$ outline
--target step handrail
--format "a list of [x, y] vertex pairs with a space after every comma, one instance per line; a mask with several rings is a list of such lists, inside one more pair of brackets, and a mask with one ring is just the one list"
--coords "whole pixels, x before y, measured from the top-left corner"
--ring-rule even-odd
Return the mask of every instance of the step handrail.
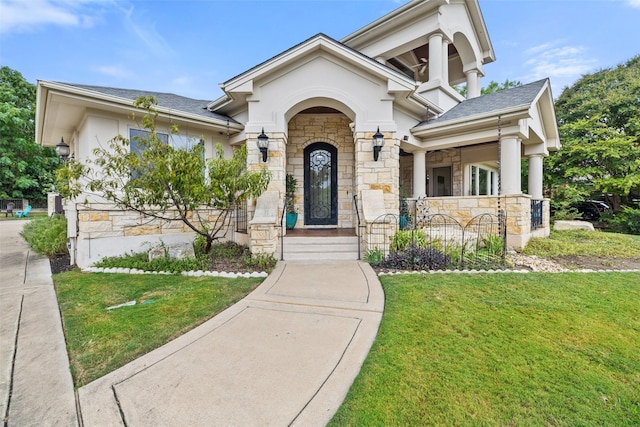
[[359, 210], [358, 205], [357, 195], [354, 195], [353, 197], [356, 216], [357, 218], [357, 232], [356, 230], [357, 242], [358, 260], [361, 260], [361, 247], [360, 249], [361, 241], [360, 234], [361, 222]]
[[280, 225], [281, 233], [280, 231], [281, 245], [281, 256], [280, 260], [284, 262], [284, 233], [285, 229], [283, 225], [283, 223], [285, 220], [285, 214], [287, 202], [287, 197], [284, 198], [284, 199], [282, 211], [280, 219]]

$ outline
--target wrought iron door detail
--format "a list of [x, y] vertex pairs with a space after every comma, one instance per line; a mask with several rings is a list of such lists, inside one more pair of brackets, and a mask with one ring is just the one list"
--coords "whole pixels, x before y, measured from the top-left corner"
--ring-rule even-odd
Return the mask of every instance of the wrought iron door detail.
[[305, 224], [312, 225], [337, 225], [337, 151], [335, 147], [326, 143], [316, 143], [305, 148], [305, 170], [304, 187], [305, 195], [304, 199], [305, 203]]

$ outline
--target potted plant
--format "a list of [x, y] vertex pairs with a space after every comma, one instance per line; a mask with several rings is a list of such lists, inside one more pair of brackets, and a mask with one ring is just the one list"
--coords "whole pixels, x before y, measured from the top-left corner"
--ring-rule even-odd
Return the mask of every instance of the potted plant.
[[399, 210], [400, 218], [399, 223], [401, 231], [402, 230], [406, 229], [409, 222], [410, 214], [407, 199], [406, 192], [401, 188], [401, 194], [399, 204]]
[[285, 189], [286, 205], [286, 229], [293, 229], [297, 222], [298, 217], [298, 213], [295, 206], [295, 199], [297, 184], [297, 179], [291, 174], [287, 174], [285, 183], [286, 187]]

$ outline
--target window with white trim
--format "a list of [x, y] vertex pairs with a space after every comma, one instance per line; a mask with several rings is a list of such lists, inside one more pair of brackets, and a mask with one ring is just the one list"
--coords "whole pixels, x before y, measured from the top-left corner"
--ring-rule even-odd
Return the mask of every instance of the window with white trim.
[[471, 164], [469, 167], [469, 171], [468, 194], [473, 196], [488, 195], [498, 195], [498, 190], [497, 186], [498, 180], [498, 170], [485, 164]]

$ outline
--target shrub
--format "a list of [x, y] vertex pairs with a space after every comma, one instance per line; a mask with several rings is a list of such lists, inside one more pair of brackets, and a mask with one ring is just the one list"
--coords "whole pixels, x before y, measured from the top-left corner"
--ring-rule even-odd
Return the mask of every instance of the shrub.
[[618, 211], [615, 216], [611, 216], [603, 219], [607, 221], [615, 231], [632, 234], [640, 234], [640, 209], [633, 208], [627, 206]]
[[573, 219], [579, 216], [576, 206], [588, 196], [588, 194], [585, 190], [575, 186], [563, 184], [565, 185], [559, 185], [553, 188], [553, 196], [550, 201], [550, 205], [551, 213], [555, 220], [562, 220]]
[[408, 250], [393, 252], [386, 256], [379, 265], [378, 267], [401, 270], [444, 270], [450, 262], [450, 257], [433, 248], [428, 248], [414, 247]]
[[156, 258], [149, 261], [148, 256], [148, 252], [141, 252], [139, 253], [132, 253], [121, 256], [107, 257], [95, 264], [96, 267], [113, 268], [133, 268], [145, 271], [165, 271], [175, 273], [179, 273], [183, 271], [200, 270], [206, 270], [206, 263], [200, 259], [192, 257], [181, 259]]
[[502, 255], [504, 248], [504, 244], [503, 237], [499, 235], [485, 235], [482, 239], [483, 246], [490, 256]]
[[370, 264], [374, 266], [376, 266], [380, 264], [384, 258], [384, 253], [381, 249], [377, 248], [373, 249], [370, 249], [366, 251], [365, 256], [365, 261]]
[[194, 271], [198, 270], [207, 271], [213, 269], [219, 271], [224, 268], [230, 269], [229, 271], [238, 271], [248, 269], [257, 269], [269, 271], [276, 265], [277, 261], [272, 255], [252, 255], [247, 247], [231, 242], [223, 242], [212, 245], [210, 253], [199, 252], [206, 240], [197, 237], [193, 245], [197, 256], [180, 259], [170, 259], [166, 257], [148, 260], [148, 252], [132, 253], [114, 257], [108, 257], [95, 264], [96, 267], [134, 268], [145, 271], [164, 271], [176, 273], [184, 271]]
[[423, 248], [427, 246], [426, 237], [424, 231], [419, 229], [413, 230], [398, 230], [393, 237], [391, 243], [391, 249], [398, 251], [404, 251], [408, 250], [411, 246], [419, 247]]
[[50, 217], [37, 217], [25, 225], [21, 234], [28, 244], [31, 249], [37, 253], [49, 257], [68, 254], [67, 241], [67, 219], [62, 215], [55, 214]]

